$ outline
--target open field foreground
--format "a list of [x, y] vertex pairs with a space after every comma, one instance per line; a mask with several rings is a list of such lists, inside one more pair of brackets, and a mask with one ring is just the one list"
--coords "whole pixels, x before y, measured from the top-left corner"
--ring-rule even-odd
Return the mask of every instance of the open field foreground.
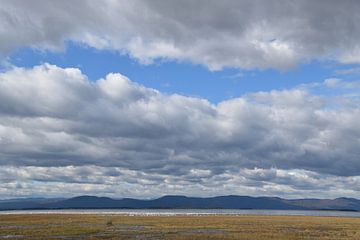
[[49, 214], [26, 215], [0, 215], [0, 238], [7, 239], [360, 239], [360, 218], [321, 217], [295, 216], [226, 216], [222, 215], [210, 216], [137, 216], [115, 215], [99, 215]]

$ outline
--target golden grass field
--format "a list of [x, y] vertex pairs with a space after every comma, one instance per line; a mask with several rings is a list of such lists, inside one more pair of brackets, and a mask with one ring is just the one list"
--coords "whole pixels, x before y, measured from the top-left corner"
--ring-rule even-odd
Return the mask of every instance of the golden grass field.
[[0, 239], [123, 239], [335, 239], [360, 239], [360, 218], [320, 217], [296, 216], [227, 216], [223, 215], [209, 216], [141, 216], [111, 215], [50, 214], [0, 215]]

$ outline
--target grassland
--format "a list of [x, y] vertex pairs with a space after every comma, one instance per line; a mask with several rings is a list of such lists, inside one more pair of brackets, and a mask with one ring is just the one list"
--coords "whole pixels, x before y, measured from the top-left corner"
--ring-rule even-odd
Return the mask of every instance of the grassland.
[[114, 215], [86, 215], [64, 214], [37, 214], [35, 215], [0, 215], [0, 238], [13, 239], [177, 239], [291, 239], [360, 239], [360, 218], [320, 217], [288, 216], [136, 216]]

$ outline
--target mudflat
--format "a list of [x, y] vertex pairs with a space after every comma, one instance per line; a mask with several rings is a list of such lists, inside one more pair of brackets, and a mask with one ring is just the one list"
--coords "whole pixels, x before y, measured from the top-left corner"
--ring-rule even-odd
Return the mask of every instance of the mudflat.
[[16, 214], [12, 215], [0, 215], [0, 239], [360, 239], [360, 218], [330, 217], [295, 216], [253, 216], [249, 215], [233, 216], [220, 215], [194, 216], [142, 216], [87, 214]]

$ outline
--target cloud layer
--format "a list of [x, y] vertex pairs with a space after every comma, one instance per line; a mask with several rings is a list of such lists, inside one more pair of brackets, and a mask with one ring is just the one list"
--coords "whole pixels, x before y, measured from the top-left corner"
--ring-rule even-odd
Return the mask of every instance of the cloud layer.
[[[281, 192], [297, 196], [309, 193], [333, 196], [336, 192], [331, 190], [359, 180], [360, 133], [359, 82], [343, 82], [339, 79], [329, 79], [320, 84], [300, 86], [294, 89], [249, 94], [214, 105], [203, 99], [174, 94], [168, 95], [135, 83], [119, 73], [112, 73], [94, 82], [88, 80], [79, 69], [58, 67], [53, 65], [45, 64], [28, 69], [16, 67], [0, 74], [0, 171], [1, 181], [6, 183], [0, 189], [2, 195], [26, 194], [35, 182], [40, 192], [47, 192], [43, 189], [55, 189], [66, 194], [69, 185], [83, 185], [78, 191], [131, 196], [154, 196], [169, 193], [198, 194], [201, 189], [203, 194], [231, 193], [276, 195]], [[335, 96], [313, 94], [318, 90], [329, 91], [335, 87], [343, 92]], [[348, 184], [348, 189], [336, 194], [358, 195], [357, 184]]]
[[23, 0], [1, 1], [0, 10], [0, 51], [4, 56], [19, 47], [28, 46], [42, 49], [61, 50], [65, 41], [74, 41], [83, 43], [99, 49], [113, 49], [128, 55], [147, 65], [158, 58], [191, 62], [204, 65], [214, 71], [225, 67], [266, 69], [271, 68], [284, 70], [293, 67], [300, 62], [316, 59], [330, 59], [345, 63], [360, 63], [360, 29], [359, 20], [360, 2], [356, 0], [321, 0], [317, 1], [305, 0], [278, 0], [262, 1], [258, 0], [228, 1], [149, 1], [135, 0], [130, 2], [105, 0], [95, 2], [88, 0], [51, 2], [43, 0], [30, 1]]

